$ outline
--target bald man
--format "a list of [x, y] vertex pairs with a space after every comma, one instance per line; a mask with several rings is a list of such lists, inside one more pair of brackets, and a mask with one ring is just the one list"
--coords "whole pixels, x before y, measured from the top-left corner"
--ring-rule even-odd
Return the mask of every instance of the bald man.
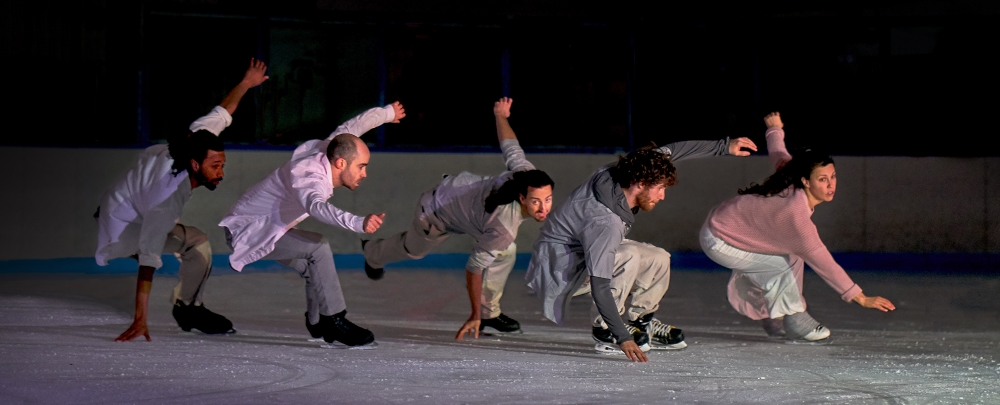
[[321, 338], [334, 347], [375, 347], [374, 336], [369, 330], [359, 327], [346, 319], [346, 306], [329, 243], [321, 234], [297, 229], [296, 225], [311, 216], [324, 223], [341, 227], [359, 233], [374, 233], [381, 225], [384, 214], [371, 214], [363, 217], [341, 210], [327, 202], [337, 186], [355, 190], [365, 177], [370, 155], [368, 148], [358, 137], [384, 123], [398, 123], [406, 114], [399, 101], [381, 108], [372, 108], [342, 124], [326, 139], [306, 142], [295, 150], [291, 159], [244, 193], [219, 225], [225, 228], [227, 242], [233, 250], [229, 262], [236, 271], [257, 260], [274, 260], [297, 271], [305, 279], [307, 301], [306, 326], [313, 338]]

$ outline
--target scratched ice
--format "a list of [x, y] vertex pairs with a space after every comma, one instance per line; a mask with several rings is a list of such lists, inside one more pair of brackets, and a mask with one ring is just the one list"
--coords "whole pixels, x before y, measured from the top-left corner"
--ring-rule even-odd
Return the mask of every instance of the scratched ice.
[[370, 281], [360, 271], [341, 271], [350, 320], [373, 330], [380, 345], [376, 350], [330, 350], [305, 340], [303, 282], [292, 271], [237, 274], [218, 268], [207, 286], [206, 306], [233, 319], [239, 334], [227, 337], [180, 332], [171, 318], [168, 297], [177, 278], [156, 277], [151, 300], [151, 342], [114, 343], [113, 338], [126, 329], [132, 315], [134, 276], [32, 275], [0, 275], [0, 393], [0, 403], [352, 403], [740, 403], [1000, 403], [1000, 293], [997, 276], [854, 273], [854, 279], [871, 295], [883, 295], [897, 303], [898, 311], [885, 315], [843, 302], [811, 272], [805, 281], [810, 313], [834, 332], [830, 345], [793, 345], [767, 339], [757, 324], [734, 313], [725, 300], [726, 273], [676, 270], [657, 317], [683, 329], [690, 347], [680, 352], [651, 352], [649, 364], [632, 364], [622, 356], [594, 355], [589, 330], [590, 303], [582, 296], [572, 303], [570, 317], [562, 327], [541, 319], [539, 301], [524, 287], [522, 271], [512, 274], [502, 303], [506, 314], [520, 321], [526, 333], [513, 337], [486, 337], [456, 342], [453, 335], [469, 313], [462, 271], [390, 270], [382, 281]]

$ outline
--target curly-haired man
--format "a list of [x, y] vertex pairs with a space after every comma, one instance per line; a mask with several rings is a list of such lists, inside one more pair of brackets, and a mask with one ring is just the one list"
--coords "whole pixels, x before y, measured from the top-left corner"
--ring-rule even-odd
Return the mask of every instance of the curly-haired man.
[[681, 330], [660, 322], [653, 317], [669, 284], [669, 254], [661, 248], [648, 244], [625, 239], [639, 211], [649, 211], [664, 198], [664, 190], [676, 182], [676, 172], [673, 162], [690, 158], [727, 155], [744, 156], [750, 155], [741, 148], [756, 150], [756, 146], [747, 138], [712, 141], [682, 141], [659, 148], [642, 148], [619, 158], [618, 162], [598, 169], [588, 180], [575, 189], [565, 203], [555, 209], [541, 229], [526, 276], [529, 285], [542, 298], [545, 317], [560, 324], [571, 297], [591, 292], [598, 312], [594, 317], [593, 334], [595, 350], [601, 353], [624, 353], [633, 361], [648, 361], [645, 352], [651, 349], [680, 349], [686, 347]]

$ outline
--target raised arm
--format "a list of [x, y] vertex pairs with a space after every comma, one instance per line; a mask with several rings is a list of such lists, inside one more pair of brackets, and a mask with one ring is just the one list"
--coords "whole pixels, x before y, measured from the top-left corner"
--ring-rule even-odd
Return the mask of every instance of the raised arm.
[[535, 166], [526, 159], [523, 150], [519, 145], [517, 138], [508, 121], [510, 114], [510, 110], [513, 99], [505, 97], [494, 103], [493, 111], [495, 116], [498, 140], [500, 146], [503, 154], [507, 170], [512, 171], [521, 171], [534, 170]]
[[265, 73], [267, 67], [263, 62], [252, 58], [249, 67], [240, 83], [235, 86], [220, 103], [220, 105], [215, 107], [207, 114], [197, 119], [189, 127], [189, 131], [194, 132], [201, 130], [206, 130], [218, 136], [226, 128], [232, 123], [232, 115], [235, 111], [240, 101], [248, 90], [261, 84], [269, 78]]
[[769, 158], [776, 170], [784, 166], [792, 157], [787, 150], [785, 146], [784, 139], [783, 124], [779, 112], [773, 112], [764, 117], [764, 121], [767, 128], [765, 135], [767, 141], [768, 153]]
[[372, 108], [350, 119], [339, 126], [326, 138], [326, 141], [332, 140], [336, 136], [342, 134], [350, 134], [359, 137], [371, 130], [385, 123], [399, 123], [406, 115], [402, 104], [398, 101], [383, 107], [378, 107]]
[[262, 61], [251, 58], [249, 67], [240, 83], [235, 86], [227, 95], [220, 104], [230, 115], [234, 113], [242, 98], [248, 90], [261, 84], [270, 77], [265, 75], [267, 67]]

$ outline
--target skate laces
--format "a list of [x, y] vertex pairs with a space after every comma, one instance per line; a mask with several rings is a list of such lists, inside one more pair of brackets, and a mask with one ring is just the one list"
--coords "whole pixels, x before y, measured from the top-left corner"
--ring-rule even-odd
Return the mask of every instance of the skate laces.
[[647, 332], [652, 336], [657, 336], [668, 337], [670, 330], [674, 329], [673, 325], [668, 325], [663, 323], [657, 319], [653, 318], [647, 327]]

